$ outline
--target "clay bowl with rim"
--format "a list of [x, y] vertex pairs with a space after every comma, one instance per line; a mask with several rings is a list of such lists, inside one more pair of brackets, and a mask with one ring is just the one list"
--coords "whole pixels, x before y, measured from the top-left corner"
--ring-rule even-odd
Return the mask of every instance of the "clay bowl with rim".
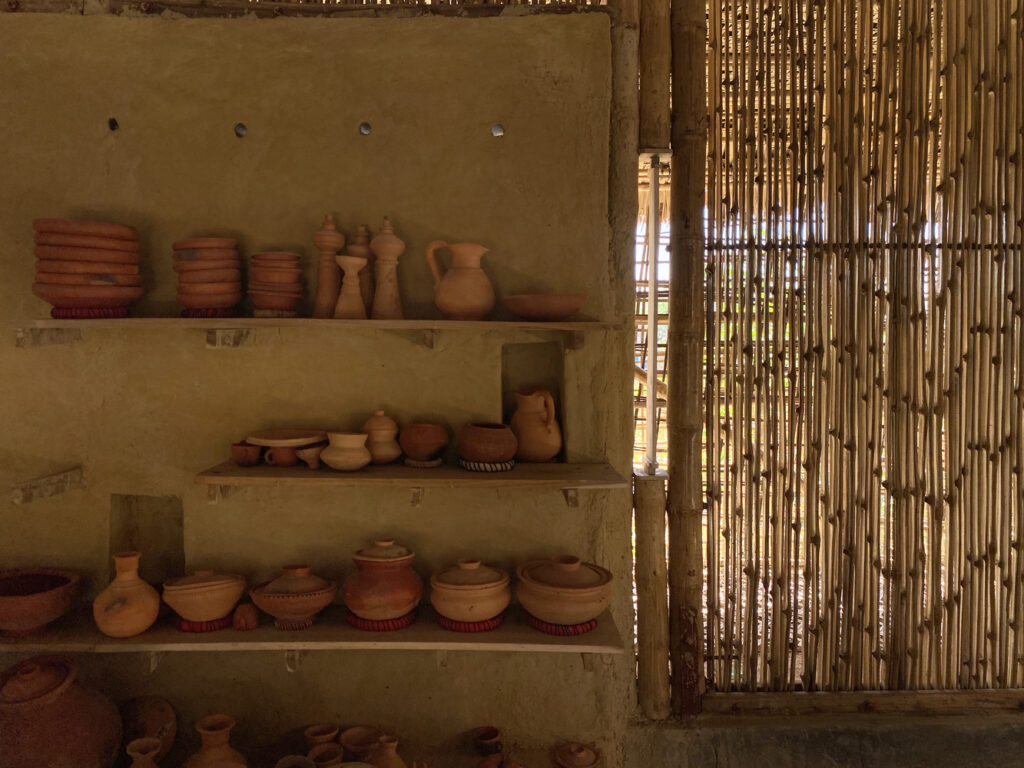
[[583, 306], [587, 298], [586, 294], [523, 294], [504, 297], [500, 299], [503, 305], [517, 316], [523, 319], [534, 321], [556, 322], [565, 320], [578, 312]]
[[385, 735], [384, 731], [376, 726], [366, 725], [355, 725], [342, 731], [338, 740], [345, 750], [358, 759], [365, 758], [370, 751], [374, 748]]
[[499, 615], [506, 609], [511, 599], [510, 576], [500, 569], [482, 565], [481, 561], [476, 559], [462, 559], [453, 567], [442, 569], [431, 575], [431, 585], [430, 602], [438, 614], [457, 622], [475, 622], [486, 621]]
[[504, 463], [513, 460], [518, 446], [518, 441], [510, 427], [501, 423], [485, 422], [470, 422], [463, 426], [458, 438], [458, 452], [460, 457], [468, 461], [486, 463]]
[[197, 295], [184, 295], [179, 292], [177, 296], [178, 303], [188, 309], [224, 309], [233, 307], [241, 302], [242, 296], [240, 289], [229, 292], [219, 294]]
[[267, 267], [253, 266], [249, 269], [252, 280], [264, 283], [299, 283], [303, 271], [299, 268], [275, 268]]
[[286, 593], [267, 592], [265, 588], [273, 582], [268, 581], [250, 589], [249, 594], [254, 604], [261, 610], [274, 618], [276, 627], [283, 630], [296, 629], [305, 629], [311, 625], [315, 616], [334, 601], [338, 588], [336, 582], [328, 581], [326, 587], [308, 592]]
[[130, 263], [48, 260], [38, 260], [36, 264], [36, 273], [81, 274], [106, 274], [139, 275], [139, 265]]
[[306, 728], [303, 733], [307, 743], [309, 749], [318, 744], [336, 742], [340, 729], [339, 725], [332, 723], [317, 723]]
[[138, 252], [121, 251], [104, 249], [50, 246], [35, 246], [34, 251], [35, 256], [42, 261], [83, 262], [97, 262], [127, 264], [138, 264], [140, 259]]
[[40, 246], [56, 246], [99, 249], [137, 253], [138, 245], [137, 241], [104, 237], [92, 235], [83, 235], [43, 232], [37, 232], [35, 236], [35, 245]]
[[174, 271], [180, 275], [193, 272], [199, 272], [214, 271], [228, 269], [240, 271], [240, 260], [236, 258], [234, 259], [227, 259], [204, 261], [176, 261], [172, 267]]
[[240, 283], [241, 279], [241, 273], [239, 269], [226, 268], [224, 269], [208, 269], [183, 272], [179, 274], [179, 284], [182, 285], [199, 283], [212, 284], [235, 283]]
[[10, 570], [0, 572], [0, 632], [5, 636], [24, 636], [43, 632], [49, 623], [64, 615], [71, 607], [79, 592], [81, 582], [79, 574], [63, 569], [41, 567]]
[[254, 291], [250, 290], [249, 294], [252, 299], [253, 306], [257, 309], [278, 310], [282, 310], [287, 311], [294, 310], [301, 300], [301, 295], [283, 294], [268, 292]]
[[612, 574], [606, 569], [591, 563], [583, 563], [576, 556], [565, 555], [545, 560], [536, 560], [521, 564], [516, 571], [518, 582], [515, 596], [525, 610], [538, 619], [552, 624], [571, 625], [581, 624], [596, 618], [610, 605]]
[[139, 234], [136, 229], [128, 226], [114, 223], [80, 220], [74, 220], [50, 218], [38, 218], [33, 221], [33, 228], [35, 232], [57, 233], [64, 234], [94, 236], [127, 240], [138, 240]]
[[188, 621], [201, 622], [214, 621], [229, 615], [245, 591], [246, 584], [244, 577], [234, 574], [217, 574], [212, 571], [198, 571], [190, 576], [169, 580], [164, 583], [162, 598], [177, 614]]
[[36, 274], [36, 283], [56, 285], [96, 285], [100, 286], [109, 285], [132, 286], [139, 286], [143, 283], [141, 275], [93, 274], [85, 274], [46, 272], [40, 272]]
[[307, 756], [317, 768], [340, 768], [344, 763], [344, 748], [341, 744], [328, 742], [315, 745], [309, 749]]
[[144, 292], [143, 288], [130, 286], [56, 285], [34, 283], [32, 290], [35, 295], [57, 308], [87, 308], [124, 307], [133, 303], [143, 296]]
[[193, 237], [172, 242], [172, 249], [175, 251], [203, 249], [235, 249], [237, 246], [237, 242], [234, 238], [226, 237]]
[[401, 429], [398, 442], [401, 449], [405, 456], [415, 461], [432, 461], [440, 457], [449, 442], [449, 434], [447, 428], [441, 424], [422, 422], [414, 422], [404, 425]]
[[185, 261], [214, 261], [239, 258], [238, 251], [234, 249], [221, 249], [209, 248], [207, 249], [192, 249], [175, 251], [173, 257], [176, 262]]
[[238, 280], [231, 282], [206, 282], [180, 283], [177, 289], [180, 296], [193, 296], [220, 295], [230, 293], [241, 293], [241, 284]]

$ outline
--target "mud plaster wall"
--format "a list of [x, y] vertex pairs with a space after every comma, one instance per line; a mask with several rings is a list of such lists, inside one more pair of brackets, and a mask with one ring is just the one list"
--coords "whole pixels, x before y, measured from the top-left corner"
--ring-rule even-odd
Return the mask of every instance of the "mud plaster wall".
[[[9, 332], [49, 309], [29, 292], [33, 272], [31, 219], [38, 216], [95, 217], [132, 224], [141, 230], [148, 292], [138, 314], [176, 314], [169, 245], [174, 238], [207, 233], [235, 235], [246, 253], [278, 247], [302, 251], [313, 283], [312, 236], [327, 211], [348, 231], [389, 214], [409, 247], [399, 269], [407, 315], [435, 317], [423, 247], [433, 238], [482, 242], [492, 248], [484, 263], [500, 294], [540, 290], [588, 292], [587, 315], [618, 321], [632, 314], [629, 253], [609, 246], [608, 191], [612, 64], [610, 20], [596, 13], [560, 17], [344, 20], [191, 20], [8, 14], [0, 21], [0, 322]], [[0, 344], [0, 485], [7, 486], [73, 465], [83, 465], [87, 488], [23, 506], [0, 503], [0, 567], [46, 563], [81, 569], [95, 594], [107, 580], [110, 494], [177, 496], [183, 501], [185, 559], [189, 567], [226, 567], [259, 579], [284, 562], [302, 560], [335, 577], [349, 571], [349, 553], [369, 537], [390, 534], [417, 550], [421, 574], [471, 552], [508, 567], [525, 558], [568, 550], [610, 566], [618, 580], [613, 612], [624, 633], [632, 626], [629, 597], [629, 492], [581, 492], [579, 509], [568, 509], [560, 493], [429, 491], [416, 509], [404, 490], [243, 490], [213, 506], [193, 474], [225, 458], [228, 443], [261, 426], [298, 423], [355, 428], [377, 406], [398, 417], [441, 416], [455, 427], [469, 419], [501, 417], [501, 344], [551, 338], [492, 333], [439, 333], [432, 351], [387, 331], [342, 333], [313, 328], [259, 332], [241, 349], [207, 349], [201, 330], [87, 330], [79, 343], [26, 349]], [[538, 749], [564, 737], [595, 741], [618, 766], [633, 700], [631, 656], [594, 657], [592, 665], [571, 654], [314, 652], [291, 674], [280, 653], [166, 654], [154, 673], [143, 656], [79, 657], [85, 679], [118, 699], [147, 692], [168, 696], [179, 710], [184, 731], [202, 714], [226, 710], [239, 719], [235, 742], [254, 756], [285, 733], [317, 720], [378, 722], [393, 730], [409, 745], [406, 755], [461, 748], [464, 730], [486, 722], [502, 725], [509, 741]], [[618, 331], [596, 334], [564, 357], [564, 424], [569, 460], [609, 460], [626, 475], [631, 437], [629, 336]], [[504, 138], [490, 135], [494, 122], [505, 126]], [[238, 121], [249, 129], [243, 140], [233, 134]]]

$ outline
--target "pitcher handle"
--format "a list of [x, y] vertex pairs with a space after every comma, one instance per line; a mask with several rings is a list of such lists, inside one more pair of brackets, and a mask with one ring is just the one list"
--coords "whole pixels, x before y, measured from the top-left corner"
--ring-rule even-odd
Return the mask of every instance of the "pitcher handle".
[[435, 251], [443, 248], [447, 249], [450, 246], [444, 241], [437, 240], [432, 242], [427, 246], [426, 257], [430, 269], [433, 276], [435, 290], [441, 282], [442, 276], [435, 259]]
[[550, 392], [544, 391], [542, 394], [547, 417], [545, 423], [548, 432], [551, 433], [556, 422], [555, 406], [553, 398]]

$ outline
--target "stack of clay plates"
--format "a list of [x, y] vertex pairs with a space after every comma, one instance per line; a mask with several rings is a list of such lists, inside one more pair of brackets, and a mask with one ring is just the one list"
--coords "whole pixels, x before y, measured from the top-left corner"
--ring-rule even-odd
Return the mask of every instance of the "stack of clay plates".
[[35, 234], [36, 277], [32, 292], [53, 306], [51, 313], [54, 318], [114, 318], [127, 316], [129, 306], [144, 294], [139, 268], [138, 231], [133, 228], [113, 223], [56, 219], [38, 219], [33, 222]]
[[302, 296], [300, 255], [288, 252], [266, 252], [253, 255], [251, 261], [249, 292], [256, 312], [272, 311], [280, 313], [293, 313]]
[[185, 309], [182, 314], [187, 317], [234, 317], [236, 305], [241, 301], [242, 295], [240, 264], [236, 241], [232, 238], [210, 237], [200, 237], [175, 242], [172, 246], [174, 251], [174, 269], [178, 274], [179, 282], [177, 300]]

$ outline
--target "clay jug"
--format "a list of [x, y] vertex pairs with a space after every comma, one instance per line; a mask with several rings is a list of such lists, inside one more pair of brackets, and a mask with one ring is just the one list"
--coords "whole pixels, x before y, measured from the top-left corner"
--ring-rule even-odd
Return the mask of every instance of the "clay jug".
[[[481, 320], [490, 312], [495, 302], [495, 294], [490, 281], [480, 266], [482, 257], [489, 250], [480, 245], [470, 243], [450, 244], [443, 241], [434, 241], [427, 246], [426, 259], [434, 279], [435, 291], [435, 304], [447, 318], [454, 320]], [[452, 265], [442, 276], [435, 258], [435, 251], [444, 248], [452, 253]]]
[[131, 637], [140, 634], [149, 628], [156, 620], [160, 604], [160, 596], [154, 588], [138, 576], [138, 566], [141, 555], [137, 552], [125, 552], [114, 555], [116, 577], [93, 602], [93, 613], [96, 626], [106, 635], [119, 638]]
[[329, 318], [333, 316], [341, 285], [340, 271], [335, 261], [336, 254], [345, 244], [345, 236], [337, 231], [332, 215], [325, 216], [321, 229], [313, 239], [319, 252], [317, 275], [317, 286], [315, 296], [313, 318]]
[[377, 410], [363, 425], [361, 429], [368, 435], [367, 447], [370, 452], [373, 464], [387, 464], [397, 459], [403, 453], [396, 439], [398, 432], [398, 426], [396, 422], [385, 414], [383, 410]]
[[330, 443], [321, 453], [320, 460], [333, 469], [343, 471], [352, 471], [360, 469], [370, 463], [372, 456], [366, 446], [367, 434], [360, 432], [329, 432], [328, 436]]
[[368, 620], [383, 621], [400, 618], [411, 612], [419, 602], [423, 593], [423, 582], [412, 566], [414, 553], [391, 540], [380, 540], [356, 552], [353, 557], [357, 569], [343, 583], [343, 599], [349, 610], [358, 617]]
[[382, 737], [378, 743], [369, 752], [366, 757], [366, 762], [379, 768], [407, 768], [407, 764], [404, 761], [397, 753], [397, 748], [398, 744], [397, 739], [386, 737]]
[[162, 745], [160, 739], [153, 737], [145, 737], [130, 741], [126, 747], [127, 754], [133, 759], [130, 768], [158, 768], [157, 760], [157, 756], [161, 749]]
[[520, 460], [528, 462], [545, 462], [555, 457], [562, 448], [562, 435], [556, 416], [554, 401], [550, 392], [542, 389], [520, 391], [516, 393], [517, 408], [510, 422], [510, 426], [518, 441], [516, 456]]
[[235, 725], [235, 719], [226, 714], [215, 714], [206, 716], [196, 723], [196, 729], [199, 733], [202, 741], [201, 748], [185, 762], [183, 768], [244, 768], [248, 765], [245, 757], [229, 745], [230, 732]]
[[0, 765], [21, 768], [112, 768], [117, 758], [121, 744], [122, 728], [118, 710], [106, 697], [76, 682], [77, 664], [69, 658], [57, 656], [40, 656], [24, 660], [0, 674]]

